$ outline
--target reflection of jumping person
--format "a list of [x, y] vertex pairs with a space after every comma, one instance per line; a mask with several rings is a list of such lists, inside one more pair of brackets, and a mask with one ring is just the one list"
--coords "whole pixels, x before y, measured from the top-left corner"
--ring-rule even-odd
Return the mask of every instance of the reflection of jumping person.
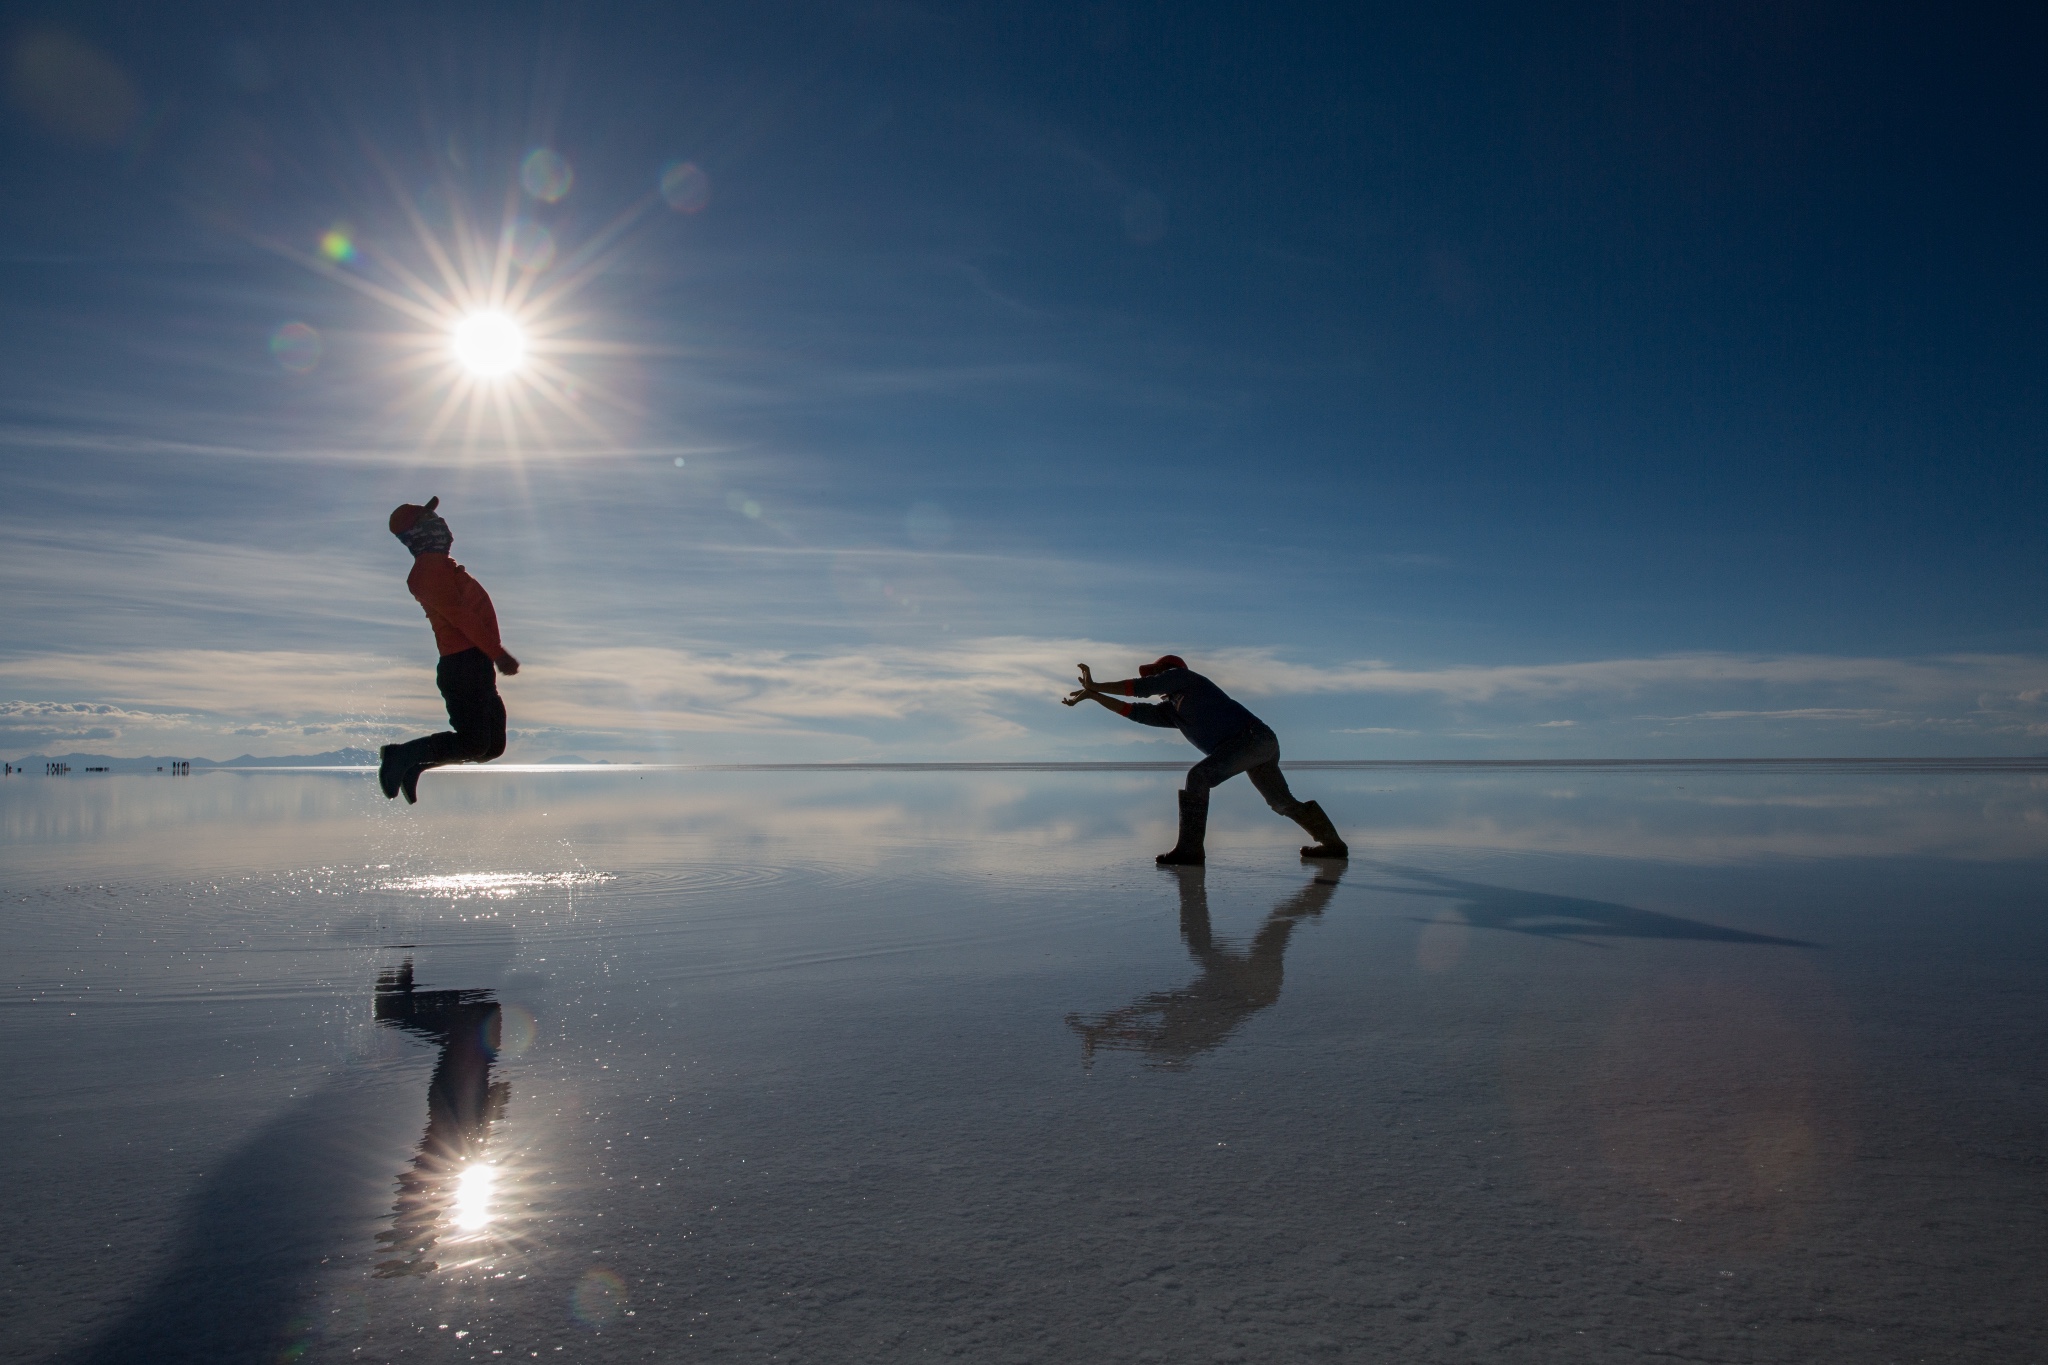
[[461, 1197], [464, 1175], [484, 1159], [491, 1124], [504, 1116], [510, 1093], [508, 1082], [491, 1080], [491, 1069], [501, 1038], [501, 1008], [488, 990], [417, 991], [412, 960], [379, 975], [374, 998], [374, 1018], [436, 1044], [442, 1050], [428, 1086], [428, 1123], [411, 1167], [400, 1174], [392, 1228], [377, 1235], [394, 1253], [374, 1270], [378, 1278], [427, 1273], [438, 1267], [429, 1257]]
[[[1208, 756], [1189, 770], [1185, 788], [1179, 794], [1179, 837], [1175, 848], [1155, 859], [1160, 864], [1198, 864], [1204, 862], [1204, 841], [1210, 789], [1244, 771], [1273, 810], [1299, 823], [1318, 843], [1301, 848], [1303, 858], [1347, 859], [1349, 849], [1317, 802], [1295, 800], [1279, 767], [1280, 747], [1274, 732], [1207, 678], [1190, 670], [1179, 656], [1167, 655], [1139, 669], [1140, 678], [1097, 684], [1087, 664], [1078, 665], [1081, 687], [1062, 700], [1068, 707], [1088, 698], [1138, 723], [1178, 729]], [[1163, 702], [1134, 705], [1119, 697], [1163, 697]]]
[[484, 588], [449, 556], [453, 533], [436, 512], [437, 496], [424, 505], [404, 504], [392, 512], [388, 527], [415, 556], [406, 584], [430, 620], [440, 652], [436, 681], [446, 703], [452, 730], [381, 748], [379, 784], [387, 799], [403, 793], [408, 803], [417, 801], [416, 782], [425, 769], [452, 763], [487, 762], [502, 755], [506, 746], [506, 712], [497, 690], [492, 669], [511, 677], [521, 665], [501, 644], [493, 603]]

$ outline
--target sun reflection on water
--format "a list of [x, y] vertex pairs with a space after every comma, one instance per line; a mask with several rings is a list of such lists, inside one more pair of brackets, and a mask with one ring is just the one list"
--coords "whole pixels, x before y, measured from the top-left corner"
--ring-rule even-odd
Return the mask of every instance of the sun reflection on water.
[[458, 1229], [468, 1232], [481, 1231], [491, 1221], [491, 1203], [496, 1181], [496, 1168], [488, 1163], [478, 1162], [466, 1168], [458, 1179], [454, 1203], [454, 1223]]

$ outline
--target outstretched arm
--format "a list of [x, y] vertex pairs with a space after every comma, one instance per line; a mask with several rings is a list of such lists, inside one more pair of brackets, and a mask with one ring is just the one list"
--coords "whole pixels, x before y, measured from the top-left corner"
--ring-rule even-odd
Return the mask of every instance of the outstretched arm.
[[1063, 699], [1063, 704], [1071, 707], [1083, 700], [1092, 700], [1122, 715], [1129, 716], [1133, 709], [1131, 704], [1118, 698], [1112, 697], [1099, 690], [1084, 687], [1071, 693]]
[[1086, 666], [1081, 665], [1081, 679], [1083, 686], [1062, 699], [1064, 705], [1073, 706], [1084, 700], [1091, 700], [1135, 722], [1165, 728], [1177, 728], [1174, 712], [1170, 707], [1155, 703], [1133, 704], [1109, 693], [1108, 688], [1122, 686], [1127, 684], [1100, 684], [1093, 679]]
[[[1064, 704], [1071, 706], [1084, 699], [1092, 698], [1104, 705], [1117, 709], [1110, 697], [1117, 695], [1134, 696], [1133, 679], [1102, 683], [1094, 679], [1089, 665], [1082, 663], [1077, 665], [1081, 687], [1064, 699]], [[1122, 713], [1129, 714], [1126, 707]]]

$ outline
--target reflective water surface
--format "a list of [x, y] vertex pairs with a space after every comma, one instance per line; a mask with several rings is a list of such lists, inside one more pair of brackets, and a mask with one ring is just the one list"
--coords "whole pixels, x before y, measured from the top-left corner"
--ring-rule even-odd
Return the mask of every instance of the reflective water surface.
[[471, 771], [431, 774], [417, 808], [381, 801], [367, 773], [286, 772], [8, 779], [0, 788], [8, 1255], [0, 1333], [7, 1360], [790, 1359], [1195, 1360], [2034, 1360], [2048, 1334], [2048, 992], [2048, 773], [1819, 766], [1791, 769], [1306, 769], [1295, 777], [1354, 840], [1348, 866], [1300, 863], [1297, 834], [1241, 783], [1218, 790], [1207, 868], [1162, 870], [1176, 779], [1159, 771]]

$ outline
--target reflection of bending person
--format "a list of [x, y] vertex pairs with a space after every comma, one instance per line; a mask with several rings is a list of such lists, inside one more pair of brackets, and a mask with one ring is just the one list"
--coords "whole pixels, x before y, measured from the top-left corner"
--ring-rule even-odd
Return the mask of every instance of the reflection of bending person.
[[506, 747], [506, 712], [496, 688], [493, 668], [509, 677], [519, 672], [519, 661], [503, 648], [492, 601], [483, 587], [449, 556], [453, 533], [437, 514], [438, 496], [423, 505], [405, 504], [392, 511], [388, 527], [415, 556], [406, 584], [432, 625], [440, 655], [436, 676], [453, 729], [404, 743], [382, 746], [378, 781], [386, 799], [403, 793], [409, 803], [417, 801], [417, 778], [427, 769], [452, 763], [487, 762], [502, 755]]
[[491, 1081], [491, 1066], [500, 1042], [501, 1010], [488, 990], [415, 991], [411, 960], [379, 976], [375, 997], [376, 1020], [438, 1044], [442, 1050], [430, 1082], [428, 1123], [411, 1167], [400, 1174], [392, 1229], [377, 1235], [395, 1255], [377, 1265], [376, 1274], [385, 1278], [433, 1271], [438, 1263], [428, 1258], [463, 1191], [463, 1175], [483, 1157], [491, 1122], [502, 1116], [509, 1096], [508, 1083]]
[[[1205, 677], [1190, 670], [1179, 656], [1167, 655], [1139, 669], [1140, 678], [1097, 684], [1086, 664], [1078, 665], [1081, 687], [1063, 700], [1068, 707], [1090, 699], [1139, 723], [1179, 730], [1208, 757], [1191, 768], [1179, 797], [1179, 833], [1176, 848], [1155, 858], [1161, 864], [1200, 864], [1205, 860], [1204, 843], [1210, 789], [1241, 772], [1246, 773], [1272, 809], [1298, 823], [1317, 843], [1300, 849], [1304, 858], [1346, 859], [1349, 849], [1317, 802], [1295, 800], [1281, 771], [1279, 739], [1270, 728]], [[1161, 703], [1131, 704], [1120, 697], [1161, 697]]]
[[1281, 994], [1284, 954], [1295, 925], [1304, 918], [1322, 914], [1342, 870], [1323, 873], [1276, 906], [1253, 939], [1249, 951], [1240, 953], [1213, 940], [1205, 890], [1205, 868], [1174, 867], [1179, 882], [1181, 935], [1201, 974], [1183, 989], [1150, 993], [1132, 1004], [1089, 1020], [1070, 1014], [1065, 1022], [1083, 1039], [1084, 1053], [1090, 1060], [1098, 1048], [1143, 1051], [1152, 1067], [1179, 1067], [1220, 1045], [1253, 1014], [1275, 1003]]

